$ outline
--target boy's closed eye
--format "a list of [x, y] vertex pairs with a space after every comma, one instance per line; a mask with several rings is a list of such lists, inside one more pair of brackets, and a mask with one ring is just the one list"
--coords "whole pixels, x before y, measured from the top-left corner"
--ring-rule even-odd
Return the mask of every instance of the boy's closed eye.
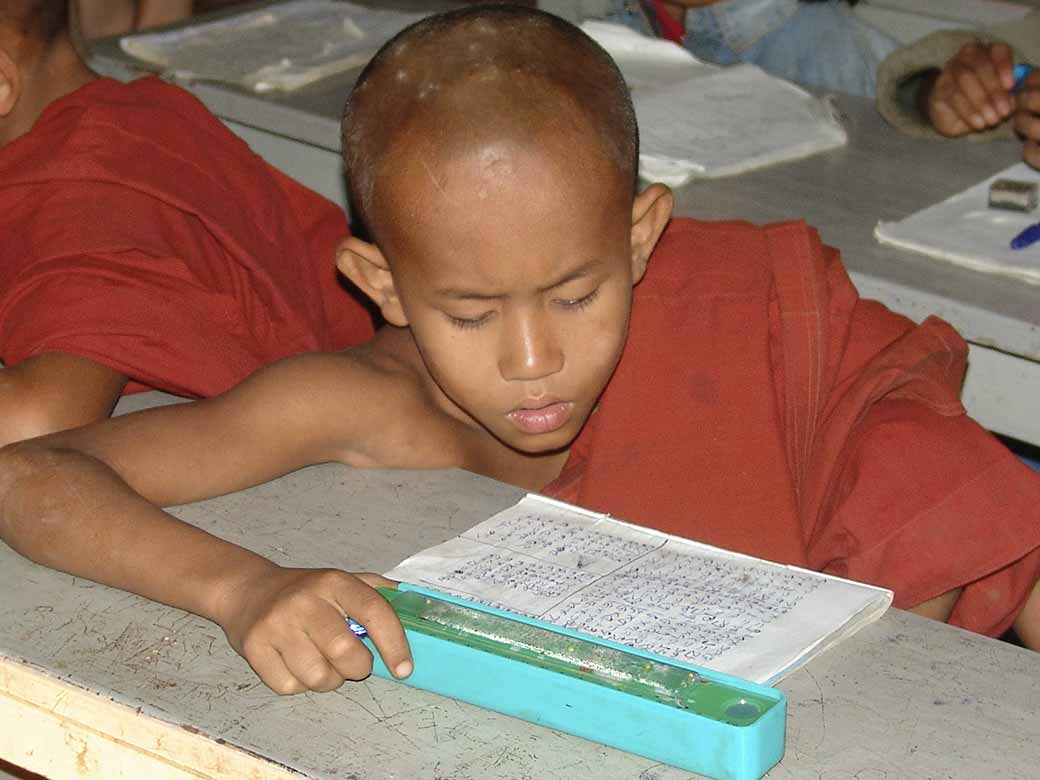
[[597, 284], [591, 291], [573, 298], [557, 298], [554, 302], [566, 309], [573, 309], [578, 310], [583, 309], [595, 301], [599, 294], [601, 287]]
[[[557, 297], [552, 299], [553, 304], [565, 310], [581, 310], [592, 304], [599, 295], [601, 288], [599, 284], [587, 292], [571, 297]], [[471, 329], [480, 327], [490, 322], [496, 313], [493, 309], [476, 314], [468, 315], [445, 312], [445, 315], [452, 324], [461, 329]]]
[[474, 329], [482, 326], [491, 320], [495, 312], [488, 311], [474, 317], [461, 317], [445, 313], [450, 322], [457, 327], [461, 329]]

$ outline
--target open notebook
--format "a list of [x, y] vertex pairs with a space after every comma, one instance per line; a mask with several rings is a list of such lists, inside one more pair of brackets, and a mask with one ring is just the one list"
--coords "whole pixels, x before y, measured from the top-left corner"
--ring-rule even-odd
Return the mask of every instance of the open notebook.
[[1040, 242], [1024, 249], [1012, 250], [1009, 245], [1011, 239], [1028, 226], [1040, 221], [1040, 211], [1020, 212], [988, 208], [989, 186], [995, 179], [1009, 179], [1040, 183], [1040, 173], [1024, 164], [1019, 163], [939, 203], [917, 212], [897, 222], [879, 222], [874, 234], [881, 243], [925, 254], [937, 259], [983, 272], [1009, 276], [1040, 285]]
[[893, 600], [891, 591], [727, 551], [619, 521], [603, 515], [537, 495], [530, 495], [456, 538], [412, 556], [386, 574], [390, 578], [413, 583], [764, 684], [772, 684], [830, 646], [881, 616]]
[[727, 176], [777, 163], [797, 159], [847, 144], [847, 133], [829, 102], [749, 64], [722, 68], [705, 64], [674, 43], [645, 36], [621, 26], [600, 22], [586, 22], [581, 28], [613, 56], [631, 89], [640, 131], [640, 174], [643, 179], [680, 187], [691, 179]]
[[121, 48], [127, 53], [162, 70], [164, 75], [184, 81], [197, 80], [234, 84], [259, 92], [298, 89], [321, 79], [363, 66], [388, 39], [408, 25], [428, 14], [365, 6], [333, 0], [290, 0], [209, 21], [163, 31], [125, 36], [120, 41]]
[[[680, 186], [692, 178], [722, 176], [801, 157], [846, 143], [847, 135], [826, 102], [749, 64], [724, 69], [701, 63], [680, 46], [668, 41], [647, 37], [620, 25], [591, 21], [581, 27], [614, 57], [631, 89], [641, 133], [640, 174], [645, 179]], [[291, 0], [227, 17], [166, 31], [127, 36], [121, 39], [122, 50], [179, 80], [228, 83], [259, 92], [300, 89], [313, 82], [360, 67], [394, 34], [426, 14], [328, 0]]]

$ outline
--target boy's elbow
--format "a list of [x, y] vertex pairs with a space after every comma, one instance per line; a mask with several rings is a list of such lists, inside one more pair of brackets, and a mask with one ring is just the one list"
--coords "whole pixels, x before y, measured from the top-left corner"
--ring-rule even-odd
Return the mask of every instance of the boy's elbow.
[[79, 454], [44, 439], [31, 439], [0, 447], [0, 540], [16, 552], [35, 563], [63, 570], [70, 554], [68, 540], [81, 516], [84, 491], [75, 478]]
[[57, 453], [38, 443], [22, 441], [0, 447], [0, 538], [21, 553], [18, 530], [21, 516], [25, 514], [25, 488], [42, 474], [52, 470], [57, 460]]

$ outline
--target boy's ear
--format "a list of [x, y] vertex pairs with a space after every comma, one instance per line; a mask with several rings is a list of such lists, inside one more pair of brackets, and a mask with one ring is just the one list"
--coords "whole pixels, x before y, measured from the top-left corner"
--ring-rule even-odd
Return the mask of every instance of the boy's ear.
[[21, 95], [22, 86], [20, 70], [14, 60], [4, 48], [0, 47], [0, 118], [8, 116], [13, 110]]
[[390, 324], [403, 327], [409, 324], [400, 302], [392, 272], [384, 256], [377, 246], [352, 236], [341, 241], [337, 249], [336, 262], [338, 269], [365, 293], [379, 308], [386, 321]]
[[663, 184], [654, 183], [638, 194], [633, 202], [631, 236], [631, 263], [633, 283], [640, 281], [644, 274], [651, 254], [672, 215], [674, 200], [671, 190]]

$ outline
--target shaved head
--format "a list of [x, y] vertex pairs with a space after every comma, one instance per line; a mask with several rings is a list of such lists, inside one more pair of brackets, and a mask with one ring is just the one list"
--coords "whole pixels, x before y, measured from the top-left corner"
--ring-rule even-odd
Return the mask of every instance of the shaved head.
[[5, 26], [20, 37], [46, 45], [52, 42], [67, 30], [69, 19], [69, 0], [0, 0], [0, 25]]
[[491, 5], [470, 7], [426, 18], [401, 32], [378, 52], [359, 77], [345, 108], [342, 130], [343, 152], [355, 208], [370, 230], [376, 233], [380, 207], [389, 194], [380, 185], [396, 162], [421, 153], [435, 164], [448, 164], [455, 158], [495, 144], [513, 143], [535, 148], [560, 148], [560, 140], [586, 155], [593, 155], [624, 180], [633, 193], [636, 185], [638, 146], [636, 121], [627, 87], [612, 57], [580, 30], [556, 16], [517, 6]]

